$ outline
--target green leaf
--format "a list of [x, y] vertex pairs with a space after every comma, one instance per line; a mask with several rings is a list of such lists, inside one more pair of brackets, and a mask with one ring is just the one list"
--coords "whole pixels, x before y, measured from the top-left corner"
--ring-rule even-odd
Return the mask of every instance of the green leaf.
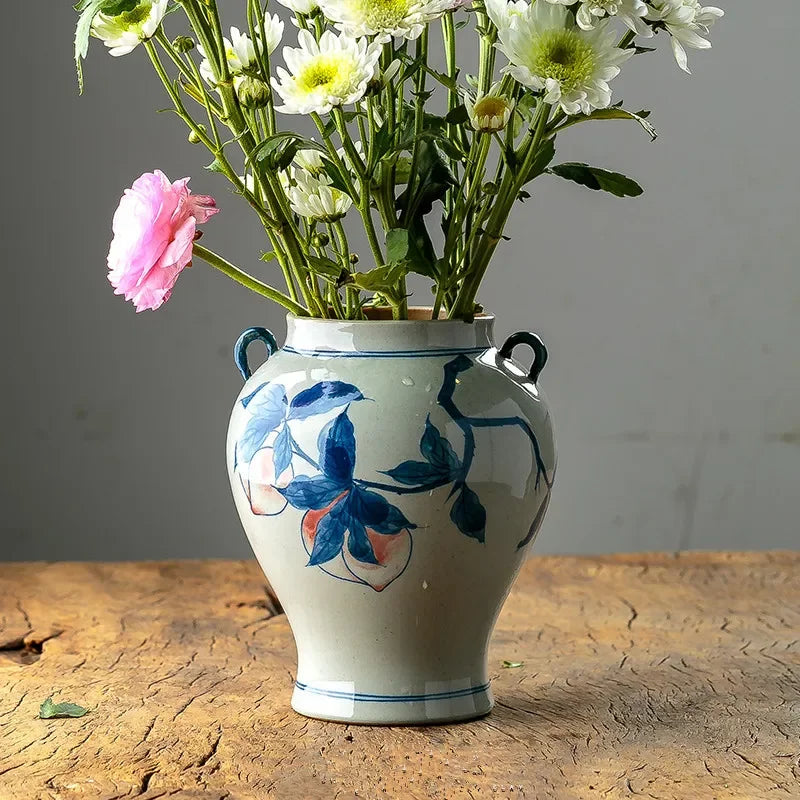
[[524, 662], [503, 660], [502, 667], [507, 669], [518, 668], [524, 666]]
[[306, 258], [311, 272], [334, 284], [338, 284], [346, 277], [348, 273], [341, 265], [329, 258], [309, 255]]
[[101, 10], [105, 14], [109, 16], [115, 16], [132, 11], [139, 5], [140, 0], [106, 0]]
[[458, 91], [458, 86], [456, 78], [459, 71], [456, 71], [456, 77], [451, 78], [451, 77], [443, 73], [437, 71], [422, 63], [420, 66], [432, 77], [445, 87], [452, 91]]
[[413, 195], [409, 196], [409, 188], [397, 198], [397, 208], [403, 212], [403, 218], [415, 219], [419, 216], [427, 215], [432, 209], [433, 203], [444, 198], [450, 187], [458, 185], [436, 142], [424, 138], [419, 141], [418, 148], [417, 173], [415, 177]]
[[272, 169], [283, 169], [290, 164], [299, 149], [313, 149], [327, 154], [327, 149], [319, 143], [292, 132], [286, 131], [271, 135], [259, 142], [245, 162], [247, 168], [253, 160], [260, 163], [264, 162]]
[[643, 110], [634, 113], [621, 108], [619, 104], [605, 109], [598, 109], [587, 115], [577, 115], [571, 118], [558, 129], [562, 130], [573, 125], [592, 120], [635, 120], [654, 141], [658, 135], [655, 127], [646, 120], [651, 114], [648, 110]]
[[206, 170], [222, 174], [225, 174], [225, 168], [222, 162], [216, 157], [211, 163], [204, 167]]
[[77, 718], [82, 717], [88, 713], [88, 709], [70, 702], [66, 702], [54, 704], [50, 696], [41, 705], [39, 711], [39, 716], [41, 719], [62, 718]]
[[113, 16], [133, 10], [138, 4], [139, 0], [80, 0], [73, 8], [80, 14], [76, 28], [74, 44], [75, 48], [74, 52], [79, 89], [79, 93], [83, 93], [84, 83], [82, 61], [87, 57], [92, 23], [97, 13], [102, 12]]
[[389, 262], [400, 262], [406, 260], [409, 253], [410, 243], [408, 230], [400, 228], [396, 228], [388, 231], [386, 235], [386, 244], [387, 258]]
[[465, 105], [466, 104], [460, 104], [447, 113], [444, 118], [447, 123], [456, 124], [466, 124], [469, 120], [469, 114]]
[[330, 180], [333, 187], [348, 195], [350, 194], [350, 190], [348, 184], [339, 167], [327, 158], [322, 158], [323, 170]]
[[96, 15], [107, 0], [86, 0], [75, 7], [81, 13], [76, 28], [74, 46], [74, 54], [80, 94], [82, 94], [84, 85], [82, 61], [87, 56], [92, 23]]
[[547, 169], [549, 173], [567, 179], [594, 190], [602, 190], [620, 197], [634, 197], [643, 194], [643, 188], [633, 180], [621, 174], [579, 163], [564, 163]]
[[267, 251], [262, 253], [259, 257], [261, 261], [268, 262], [276, 258], [276, 253], [273, 251]]
[[390, 264], [385, 266], [376, 268], [364, 273], [356, 273], [351, 276], [353, 283], [358, 287], [366, 291], [379, 292], [398, 303], [402, 298], [397, 293], [397, 285], [401, 278], [407, 274], [407, 267], [403, 264]]

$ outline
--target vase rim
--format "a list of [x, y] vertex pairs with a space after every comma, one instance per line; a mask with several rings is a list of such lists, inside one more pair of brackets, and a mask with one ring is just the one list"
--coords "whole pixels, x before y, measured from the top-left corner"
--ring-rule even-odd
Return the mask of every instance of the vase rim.
[[[472, 322], [456, 319], [437, 319], [423, 318], [400, 320], [383, 319], [373, 320], [344, 320], [303, 317], [287, 314], [287, 338], [284, 350], [302, 354], [341, 353], [413, 355], [417, 353], [461, 353], [482, 352], [493, 345], [493, 332], [494, 316], [487, 314], [477, 315]], [[421, 307], [408, 310], [421, 314], [426, 310]]]
[[301, 316], [289, 312], [286, 316], [288, 320], [296, 320], [318, 324], [336, 325], [344, 323], [349, 324], [361, 324], [370, 323], [383, 325], [387, 324], [452, 323], [471, 325], [475, 322], [490, 320], [495, 321], [495, 314], [484, 312], [475, 314], [473, 320], [454, 319], [442, 316], [434, 320], [431, 316], [433, 310], [431, 306], [409, 306], [408, 310], [409, 318], [400, 320], [393, 319], [391, 315], [391, 307], [377, 307], [373, 309], [364, 309], [368, 311], [377, 311], [381, 313], [379, 317], [357, 320], [348, 320]]

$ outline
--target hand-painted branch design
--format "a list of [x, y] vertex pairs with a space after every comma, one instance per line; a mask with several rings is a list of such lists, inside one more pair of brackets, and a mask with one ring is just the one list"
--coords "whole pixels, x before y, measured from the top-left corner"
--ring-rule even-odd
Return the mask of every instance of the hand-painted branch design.
[[[553, 479], [548, 476], [537, 437], [527, 422], [519, 416], [496, 418], [469, 417], [463, 414], [454, 401], [458, 375], [471, 368], [474, 362], [465, 355], [459, 355], [444, 366], [444, 379], [436, 400], [461, 430], [464, 437], [464, 455], [459, 459], [450, 443], [431, 422], [429, 416], [419, 449], [426, 461], [407, 461], [385, 473], [403, 486], [372, 482], [366, 482], [372, 488], [399, 494], [428, 492], [439, 487], [453, 484], [448, 498], [456, 497], [450, 513], [451, 519], [462, 533], [481, 542], [485, 541], [486, 512], [475, 491], [468, 486], [467, 479], [475, 456], [475, 428], [483, 428], [516, 426], [521, 428], [531, 441], [536, 468], [535, 489], [539, 488], [543, 480], [549, 492]], [[534, 534], [530, 534], [518, 547], [526, 546]]]

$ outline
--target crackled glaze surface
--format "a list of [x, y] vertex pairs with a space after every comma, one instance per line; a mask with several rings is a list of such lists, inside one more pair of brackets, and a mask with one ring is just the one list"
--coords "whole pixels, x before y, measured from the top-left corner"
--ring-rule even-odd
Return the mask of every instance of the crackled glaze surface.
[[473, 324], [445, 321], [344, 323], [290, 318], [286, 345], [280, 351], [267, 331], [245, 333], [236, 359], [247, 376], [246, 345], [260, 337], [273, 355], [247, 381], [235, 405], [228, 436], [228, 464], [235, 501], [254, 552], [285, 608], [297, 640], [299, 663], [293, 706], [302, 713], [331, 719], [377, 723], [442, 721], [479, 715], [492, 707], [485, 666], [486, 641], [528, 545], [535, 539], [546, 510], [554, 477], [555, 455], [549, 413], [535, 382], [491, 344], [492, 318], [478, 318]]

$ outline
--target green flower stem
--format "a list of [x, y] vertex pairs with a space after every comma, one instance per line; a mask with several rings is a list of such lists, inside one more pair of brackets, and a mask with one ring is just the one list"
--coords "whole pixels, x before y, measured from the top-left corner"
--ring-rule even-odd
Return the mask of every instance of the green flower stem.
[[[256, 52], [256, 56], [264, 81], [269, 83], [271, 72], [270, 56], [266, 47], [267, 40], [264, 19], [264, 12], [260, 0], [248, 0], [247, 14], [251, 34]], [[272, 90], [270, 94], [266, 109], [262, 113], [265, 119], [266, 136], [274, 134], [276, 130], [276, 122]]]
[[218, 12], [216, 0], [203, 0], [206, 17], [210, 22], [212, 32], [217, 48], [217, 52], [219, 56], [219, 79], [221, 83], [228, 83], [231, 79], [231, 75], [225, 50], [224, 37], [220, 17]]
[[240, 146], [250, 162], [254, 173], [260, 182], [268, 206], [278, 222], [276, 231], [283, 243], [293, 269], [298, 277], [298, 283], [308, 307], [312, 308], [314, 304], [308, 288], [308, 270], [306, 264], [306, 251], [292, 217], [285, 207], [285, 196], [276, 175], [263, 167], [252, 155], [256, 147], [256, 142], [249, 129], [235, 94], [232, 81], [218, 84], [228, 126], [235, 135]]
[[474, 261], [470, 266], [470, 272], [463, 282], [450, 313], [451, 318], [465, 318], [473, 315], [476, 296], [492, 255], [502, 237], [503, 230], [520, 191], [526, 182], [545, 134], [551, 109], [550, 105], [540, 100], [536, 112], [527, 140], [522, 146], [521, 166], [514, 175], [510, 169], [505, 175], [492, 211], [489, 217], [477, 248]]
[[480, 36], [479, 73], [478, 88], [480, 93], [486, 93], [490, 90], [494, 70], [496, 50], [494, 46], [497, 36], [496, 28], [490, 20], [485, 10], [476, 11], [477, 27], [486, 32]]
[[[442, 20], [442, 28], [444, 48], [448, 76], [454, 83], [457, 79], [458, 72], [457, 63], [457, 42], [454, 15], [454, 11], [445, 14]], [[457, 139], [464, 150], [468, 147], [467, 138], [463, 127], [448, 123], [448, 136], [452, 139]], [[460, 99], [457, 90], [448, 88], [448, 111], [454, 110], [459, 104]]]
[[214, 156], [222, 172], [234, 186], [237, 192], [243, 196], [259, 216], [272, 245], [293, 300], [298, 300], [293, 279], [280, 238], [276, 234], [277, 222], [265, 213], [257, 197], [249, 192], [226, 157], [213, 122], [215, 141], [211, 140], [208, 136], [185, 110], [180, 97], [165, 70], [152, 43], [145, 42], [146, 49], [157, 72], [174, 104], [176, 112]]
[[197, 91], [202, 91], [202, 78], [199, 84], [195, 75], [191, 69], [175, 50], [165, 33], [162, 25], [156, 32], [154, 37], [162, 47], [164, 51], [177, 68], [186, 81], [193, 86]]
[[227, 65], [225, 52], [217, 49], [214, 44], [213, 34], [202, 10], [196, 0], [179, 0], [186, 14], [192, 28], [198, 37], [216, 77], [220, 76], [219, 63], [220, 56]]
[[308, 316], [307, 311], [301, 306], [286, 295], [262, 283], [229, 262], [217, 254], [194, 242], [193, 254], [206, 262], [243, 286], [285, 307], [290, 312], [298, 316]]
[[[338, 220], [330, 226], [336, 238], [342, 262], [344, 268], [352, 272], [356, 269], [350, 262], [350, 249], [346, 234], [341, 220]], [[347, 319], [356, 319], [358, 312], [358, 303], [357, 303], [359, 292], [357, 288], [351, 285], [346, 285], [345, 288], [347, 309], [346, 316]]]
[[[420, 137], [423, 131], [424, 123], [424, 96], [427, 72], [424, 67], [419, 66], [415, 78], [415, 95], [414, 132], [415, 138], [412, 153], [408, 186], [408, 198], [412, 197], [416, 180], [421, 142]], [[416, 45], [416, 58], [422, 60], [422, 64], [427, 64], [428, 38], [428, 28], [426, 27], [418, 39]], [[401, 216], [400, 220], [401, 224], [407, 223], [407, 207]]]
[[320, 116], [314, 112], [311, 115], [326, 144], [330, 158], [339, 169], [347, 183], [348, 192], [353, 199], [361, 215], [367, 237], [377, 266], [381, 266], [385, 263], [371, 213], [371, 192], [370, 181], [366, 173], [366, 169], [356, 151], [354, 161], [348, 147], [348, 142], [351, 148], [355, 150], [345, 126], [341, 109], [333, 109], [333, 117], [349, 158], [357, 170], [357, 165], [361, 165], [360, 185], [361, 191], [357, 191], [350, 178], [347, 168], [343, 163], [330, 136]]

